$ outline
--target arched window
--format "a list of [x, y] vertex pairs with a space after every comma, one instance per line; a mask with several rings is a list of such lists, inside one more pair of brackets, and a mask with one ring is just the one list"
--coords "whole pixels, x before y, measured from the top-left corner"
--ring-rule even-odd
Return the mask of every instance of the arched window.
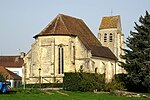
[[98, 73], [98, 68], [95, 68], [95, 73]]
[[104, 37], [104, 42], [107, 42], [107, 34], [105, 32]]
[[64, 48], [61, 46], [59, 46], [58, 49], [58, 74], [63, 74], [64, 72]]
[[109, 42], [112, 42], [112, 33], [110, 33], [109, 38]]

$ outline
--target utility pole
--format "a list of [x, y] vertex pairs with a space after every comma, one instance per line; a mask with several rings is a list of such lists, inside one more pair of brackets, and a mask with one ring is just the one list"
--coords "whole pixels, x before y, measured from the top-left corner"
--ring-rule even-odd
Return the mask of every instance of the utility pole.
[[23, 88], [25, 89], [26, 80], [24, 79], [26, 78], [25, 73], [25, 65], [23, 65], [23, 76], [24, 74], [23, 81], [24, 81], [23, 84]]

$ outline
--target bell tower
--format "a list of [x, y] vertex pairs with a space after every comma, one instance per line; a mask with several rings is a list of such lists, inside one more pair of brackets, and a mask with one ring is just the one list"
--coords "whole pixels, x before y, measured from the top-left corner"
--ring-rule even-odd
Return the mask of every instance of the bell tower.
[[[121, 57], [119, 56], [124, 54], [123, 50], [120, 49], [123, 48], [124, 48], [124, 34], [122, 33], [121, 22], [119, 14], [118, 16], [111, 16], [103, 17], [99, 28], [98, 38], [102, 45], [108, 47], [115, 55], [118, 59], [118, 61], [123, 61], [123, 59], [119, 58]], [[121, 68], [117, 63], [116, 70], [116, 74], [121, 73], [125, 72], [124, 71], [123, 68]]]

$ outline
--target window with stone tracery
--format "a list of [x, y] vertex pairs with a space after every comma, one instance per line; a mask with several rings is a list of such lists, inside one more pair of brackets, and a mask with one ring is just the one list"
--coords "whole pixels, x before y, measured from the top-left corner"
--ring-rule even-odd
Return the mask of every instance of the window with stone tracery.
[[58, 49], [58, 74], [63, 74], [64, 72], [64, 48], [61, 46], [59, 46]]

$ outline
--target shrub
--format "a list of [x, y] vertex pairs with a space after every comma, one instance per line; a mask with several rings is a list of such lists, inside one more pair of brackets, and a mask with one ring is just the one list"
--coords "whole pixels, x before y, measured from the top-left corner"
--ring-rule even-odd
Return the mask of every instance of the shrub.
[[78, 91], [79, 87], [79, 82], [81, 81], [81, 77], [80, 77], [79, 73], [66, 73], [64, 74], [63, 83], [63, 89], [65, 90], [74, 91]]
[[109, 91], [110, 92], [112, 90], [124, 90], [126, 87], [125, 83], [126, 84], [125, 82], [126, 80], [125, 76], [126, 78], [126, 74], [116, 74], [113, 79], [115, 79], [111, 81], [113, 82], [105, 83], [104, 91]]
[[119, 83], [125, 88], [129, 91], [134, 92], [147, 92], [147, 88], [145, 87], [141, 84], [134, 84], [132, 81], [132, 79], [131, 81], [127, 74], [117, 74], [116, 76], [115, 74], [116, 81]]
[[109, 83], [106, 83], [105, 86], [104, 91], [106, 91], [110, 92], [112, 90], [124, 90], [124, 87], [121, 82], [119, 82], [115, 80]]
[[94, 75], [92, 74], [87, 73], [83, 73], [81, 74], [82, 78], [81, 81], [79, 83], [79, 90], [84, 92], [85, 91], [92, 91], [96, 89], [96, 83], [94, 79]]
[[93, 73], [82, 73], [81, 76], [83, 77], [79, 85], [80, 86], [79, 90], [82, 91], [91, 91], [96, 90], [100, 91], [103, 90], [105, 81], [104, 79], [104, 75]]
[[101, 75], [93, 73], [77, 72], [79, 73], [66, 73], [64, 74], [63, 87], [65, 90], [74, 91], [92, 91], [96, 89], [98, 90], [102, 90], [104, 86], [104, 78], [103, 76], [105, 75]]
[[127, 78], [127, 74], [122, 74], [124, 73], [120, 74], [116, 74], [115, 76], [115, 80], [118, 82], [124, 83], [124, 85], [127, 80], [126, 76]]

